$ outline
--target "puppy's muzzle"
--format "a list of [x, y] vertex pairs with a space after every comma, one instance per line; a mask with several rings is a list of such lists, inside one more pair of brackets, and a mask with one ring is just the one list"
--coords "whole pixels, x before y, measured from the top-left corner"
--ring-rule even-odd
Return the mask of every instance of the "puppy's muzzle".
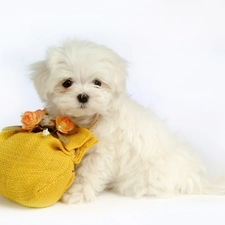
[[77, 97], [77, 98], [80, 103], [87, 103], [89, 98], [90, 97], [86, 94], [79, 94]]

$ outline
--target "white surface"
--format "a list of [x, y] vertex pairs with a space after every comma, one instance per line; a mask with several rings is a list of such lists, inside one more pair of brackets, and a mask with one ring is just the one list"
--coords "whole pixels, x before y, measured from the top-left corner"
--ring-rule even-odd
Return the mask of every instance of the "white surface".
[[[177, 130], [198, 149], [209, 169], [209, 173], [221, 175], [225, 173], [225, 85], [225, 0], [164, 0], [160, 1], [146, 0], [114, 0], [110, 2], [102, 0], [64, 1], [16, 1], [2, 2], [0, 10], [0, 75], [1, 113], [0, 128], [10, 125], [20, 124], [20, 114], [27, 110], [34, 110], [43, 106], [28, 78], [28, 65], [44, 58], [46, 48], [50, 45], [58, 44], [67, 37], [75, 37], [89, 39], [95, 42], [109, 46], [130, 62], [128, 83], [127, 88], [132, 97], [146, 106], [150, 106], [162, 119], [166, 118], [168, 124], [173, 130]], [[22, 207], [0, 197], [0, 224], [63, 224], [68, 223], [91, 224], [218, 224], [224, 224], [225, 202], [225, 197], [190, 197], [170, 199], [152, 199], [146, 198], [135, 200], [107, 193], [103, 193], [99, 198], [97, 202], [85, 205], [77, 205], [67, 206], [59, 203], [49, 208], [36, 210]]]
[[224, 205], [225, 201], [225, 197], [193, 197], [193, 196], [168, 199], [154, 199], [144, 198], [139, 200], [118, 196], [111, 193], [103, 193], [97, 202], [88, 204], [70, 205], [65, 205], [61, 203], [58, 203], [48, 208], [40, 209], [32, 209], [23, 207], [0, 197], [1, 217], [1, 224], [18, 224], [29, 225], [52, 224], [56, 225], [65, 224], [72, 224], [87, 225], [91, 224], [118, 225], [129, 225], [136, 224], [140, 225], [177, 224], [187, 225], [194, 224], [198, 225], [202, 224], [207, 225], [213, 224], [220, 225], [224, 225], [225, 220], [224, 219], [225, 209]]

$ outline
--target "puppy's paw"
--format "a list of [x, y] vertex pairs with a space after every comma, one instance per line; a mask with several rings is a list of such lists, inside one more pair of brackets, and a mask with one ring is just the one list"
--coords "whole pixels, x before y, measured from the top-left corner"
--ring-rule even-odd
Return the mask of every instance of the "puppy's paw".
[[89, 186], [87, 185], [74, 184], [70, 189], [69, 188], [63, 196], [61, 200], [65, 203], [69, 204], [82, 203], [87, 202], [91, 202], [95, 201], [96, 198], [94, 190]]

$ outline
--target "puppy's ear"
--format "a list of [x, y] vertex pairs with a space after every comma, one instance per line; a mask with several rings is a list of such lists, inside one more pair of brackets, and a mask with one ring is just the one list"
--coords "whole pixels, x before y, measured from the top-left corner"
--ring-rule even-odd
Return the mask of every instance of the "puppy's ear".
[[47, 99], [47, 93], [49, 89], [48, 88], [48, 81], [50, 76], [50, 72], [46, 61], [42, 61], [35, 63], [30, 66], [31, 72], [31, 79], [33, 80], [34, 84], [35, 87], [38, 94], [43, 101], [46, 101]]
[[47, 61], [46, 59], [47, 63], [47, 67], [50, 69], [50, 73], [53, 74], [54, 74], [55, 70], [57, 70], [60, 65], [61, 64], [65, 62], [66, 62], [66, 58], [64, 49], [63, 49], [59, 47], [51, 46], [53, 47], [49, 47], [47, 51]]
[[124, 92], [126, 88], [127, 71], [126, 69], [127, 63], [124, 59], [120, 58], [120, 62], [119, 60], [116, 65], [115, 65], [113, 70], [115, 74], [114, 79], [115, 87], [115, 91], [119, 93]]
[[48, 97], [48, 94], [52, 93], [54, 88], [54, 87], [61, 78], [57, 79], [57, 70], [61, 63], [65, 61], [65, 56], [63, 50], [63, 49], [55, 47], [49, 47], [47, 51], [47, 56], [45, 61], [41, 61], [31, 65], [30, 67], [31, 71], [31, 78], [33, 81], [37, 92], [40, 97], [43, 101], [47, 101]]
[[127, 63], [126, 61], [118, 56], [115, 58], [110, 58], [110, 57], [104, 60], [102, 60], [102, 62], [104, 65], [104, 69], [102, 73], [104, 74], [103, 80], [104, 80], [106, 76], [106, 81], [113, 92], [117, 93], [121, 93], [126, 91], [126, 87], [127, 71], [126, 69]]

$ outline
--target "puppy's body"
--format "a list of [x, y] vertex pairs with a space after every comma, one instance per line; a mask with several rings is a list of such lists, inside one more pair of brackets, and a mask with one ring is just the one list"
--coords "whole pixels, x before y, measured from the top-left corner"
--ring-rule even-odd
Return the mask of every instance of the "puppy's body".
[[63, 201], [71, 203], [94, 200], [97, 193], [109, 188], [124, 195], [131, 196], [168, 196], [176, 194], [199, 194], [224, 193], [224, 185], [210, 184], [204, 177], [204, 167], [194, 154], [190, 146], [166, 128], [162, 122], [151, 112], [135, 102], [125, 92], [126, 70], [126, 62], [108, 48], [84, 41], [70, 41], [60, 48], [54, 47], [48, 50], [47, 60], [33, 65], [33, 78], [37, 91], [48, 109], [49, 113], [54, 116], [58, 114], [69, 115], [78, 125], [89, 128], [94, 118], [98, 118], [94, 132], [99, 139], [99, 143], [89, 151], [81, 163], [76, 169], [76, 178], [74, 183], [63, 197]]

